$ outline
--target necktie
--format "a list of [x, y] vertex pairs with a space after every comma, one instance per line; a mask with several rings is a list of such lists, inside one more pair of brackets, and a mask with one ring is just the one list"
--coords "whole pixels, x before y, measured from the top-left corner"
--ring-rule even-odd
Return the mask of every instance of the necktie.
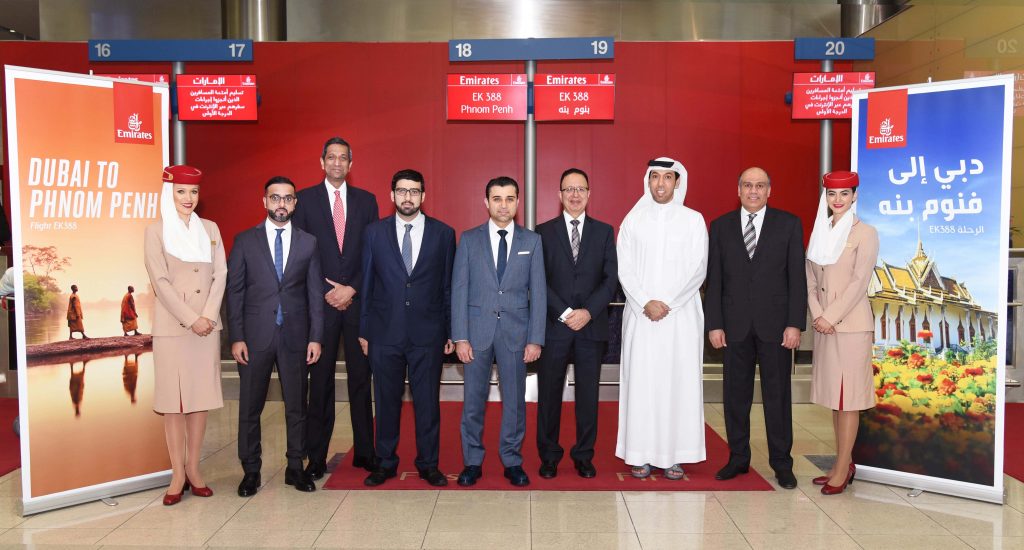
[[748, 220], [745, 227], [744, 234], [744, 242], [748, 254], [748, 258], [752, 258], [756, 249], [756, 233], [753, 221], [756, 216], [755, 212], [748, 214]]
[[580, 222], [574, 219], [570, 222], [573, 226], [571, 234], [571, 246], [574, 265], [577, 261], [580, 247], [580, 235], [578, 227]]
[[341, 197], [340, 190], [334, 190], [334, 203], [332, 215], [339, 249], [339, 253], [343, 253], [345, 229], [345, 222], [346, 222], [344, 205]]
[[497, 268], [497, 277], [499, 282], [501, 281], [507, 265], [508, 244], [506, 240], [507, 230], [497, 230], [500, 237], [498, 249]]
[[[276, 235], [274, 249], [274, 262], [276, 274], [279, 282], [282, 280], [284, 268], [284, 256], [282, 234], [284, 230], [283, 228], [275, 229]], [[281, 305], [279, 301], [276, 317], [276, 324], [279, 326], [283, 324], [283, 314]]]
[[405, 224], [405, 231], [402, 242], [401, 249], [401, 255], [405, 265], [407, 273], [411, 274], [413, 267], [411, 232], [413, 225], [411, 224]]

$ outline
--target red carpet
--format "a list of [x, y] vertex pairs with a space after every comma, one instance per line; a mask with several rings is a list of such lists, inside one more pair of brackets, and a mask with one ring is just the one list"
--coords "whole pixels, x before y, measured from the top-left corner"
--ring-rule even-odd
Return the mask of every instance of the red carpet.
[[18, 414], [18, 400], [11, 398], [0, 398], [0, 477], [20, 467], [20, 442], [13, 430], [13, 423]]
[[1020, 481], [1024, 482], [1024, 437], [1019, 436], [1024, 428], [1024, 403], [1006, 403], [1005, 408], [1004, 439], [1004, 473], [1011, 476]]
[[[614, 455], [617, 432], [617, 402], [601, 402], [599, 408], [599, 435], [595, 446], [596, 452], [593, 462], [598, 472], [596, 478], [584, 479], [577, 475], [568, 454], [575, 436], [573, 403], [565, 403], [562, 417], [561, 438], [565, 456], [559, 465], [558, 476], [550, 480], [541, 478], [537, 473], [540, 463], [536, 448], [536, 403], [527, 403], [527, 428], [523, 447], [524, 467], [532, 482], [524, 490], [579, 491], [691, 491], [772, 490], [772, 486], [753, 470], [748, 474], [724, 482], [713, 479], [716, 470], [728, 460], [727, 443], [705, 424], [708, 461], [684, 467], [688, 478], [676, 481], [662, 479], [658, 469], [648, 480], [639, 480], [630, 476], [628, 467]], [[406, 402], [403, 409], [402, 430], [398, 451], [401, 460], [398, 476], [373, 489], [363, 486], [366, 470], [353, 468], [350, 459], [343, 459], [324, 485], [324, 489], [349, 489], [419, 490], [432, 488], [419, 478], [413, 462], [416, 455], [412, 405]], [[441, 436], [440, 469], [448, 475], [450, 482], [445, 489], [468, 490], [454, 483], [463, 466], [459, 430], [462, 402], [441, 402]], [[516, 490], [503, 476], [503, 469], [498, 456], [498, 446], [501, 406], [496, 403], [489, 403], [485, 423], [485, 438], [487, 449], [482, 478], [470, 490]]]

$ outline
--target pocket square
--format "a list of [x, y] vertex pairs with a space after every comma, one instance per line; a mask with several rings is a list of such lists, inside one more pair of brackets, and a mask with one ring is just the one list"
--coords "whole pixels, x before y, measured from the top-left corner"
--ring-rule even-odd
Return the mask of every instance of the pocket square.
[[527, 251], [526, 250], [522, 251], [520, 251], [519, 250], [518, 255], [528, 255], [532, 252], [531, 251]]

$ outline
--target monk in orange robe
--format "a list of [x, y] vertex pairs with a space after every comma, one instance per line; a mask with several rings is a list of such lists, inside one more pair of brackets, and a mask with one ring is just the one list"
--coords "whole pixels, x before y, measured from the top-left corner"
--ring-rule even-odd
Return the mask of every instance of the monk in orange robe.
[[69, 330], [69, 340], [72, 339], [75, 332], [80, 332], [83, 339], [88, 339], [84, 331], [84, 325], [83, 321], [84, 317], [80, 299], [77, 294], [78, 289], [77, 285], [71, 285], [72, 294], [70, 297], [67, 312], [67, 319]]
[[128, 336], [130, 331], [134, 331], [135, 335], [139, 335], [137, 322], [138, 316], [133, 295], [134, 290], [133, 286], [128, 286], [128, 292], [123, 298], [121, 304], [120, 322], [123, 328], [124, 336]]

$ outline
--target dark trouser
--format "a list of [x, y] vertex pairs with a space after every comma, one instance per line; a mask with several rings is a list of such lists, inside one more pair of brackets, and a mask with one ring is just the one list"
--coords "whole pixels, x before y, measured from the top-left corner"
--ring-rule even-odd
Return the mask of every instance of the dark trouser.
[[563, 392], [570, 353], [573, 357], [575, 388], [576, 443], [569, 452], [574, 461], [591, 460], [594, 455], [594, 445], [596, 438], [600, 373], [606, 342], [591, 340], [574, 334], [569, 340], [547, 340], [540, 359], [538, 369], [538, 412], [537, 445], [541, 460], [559, 462], [565, 453], [559, 443], [559, 439]]
[[335, 421], [335, 382], [336, 364], [339, 344], [344, 345], [348, 395], [349, 399], [353, 434], [353, 455], [370, 460], [374, 456], [373, 439], [373, 419], [370, 368], [358, 342], [358, 316], [360, 304], [358, 299], [342, 314], [326, 312], [321, 359], [309, 369], [309, 405], [307, 423], [306, 454], [311, 462], [325, 463]]
[[417, 453], [414, 465], [420, 470], [438, 467], [440, 410], [439, 403], [439, 392], [443, 358], [443, 346], [438, 345], [426, 347], [409, 345], [403, 346], [376, 345], [371, 343], [369, 347], [369, 360], [373, 374], [376, 405], [376, 454], [383, 469], [392, 470], [397, 468], [399, 461], [396, 451], [399, 440], [402, 405], [407, 367], [413, 400]]
[[267, 350], [258, 351], [249, 346], [249, 365], [238, 365], [240, 383], [238, 442], [238, 455], [245, 473], [259, 473], [262, 464], [261, 431], [260, 416], [263, 411], [273, 368], [276, 363], [285, 406], [287, 446], [286, 454], [288, 467], [301, 469], [304, 447], [306, 412], [304, 396], [306, 391], [305, 366], [306, 349], [289, 349], [284, 343], [278, 326]]
[[780, 342], [766, 342], [758, 338], [752, 329], [743, 340], [729, 340], [724, 350], [724, 372], [723, 381], [725, 418], [728, 441], [731, 453], [730, 462], [741, 465], [749, 464], [751, 456], [749, 441], [750, 433], [750, 411], [753, 399], [753, 383], [755, 371], [755, 360], [760, 366], [761, 389], [769, 453], [769, 463], [774, 470], [790, 470], [793, 464], [791, 453], [793, 439], [791, 385], [792, 351], [783, 347]]

